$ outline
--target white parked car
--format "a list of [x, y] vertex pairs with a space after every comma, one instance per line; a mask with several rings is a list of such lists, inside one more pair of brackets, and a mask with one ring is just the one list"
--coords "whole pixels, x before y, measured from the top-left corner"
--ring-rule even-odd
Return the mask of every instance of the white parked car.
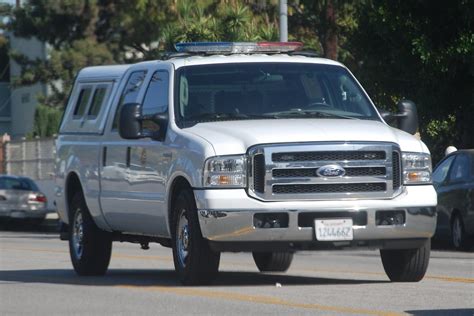
[[398, 118], [400, 130], [388, 126], [364, 90], [346, 67], [335, 61], [312, 57], [301, 51], [301, 43], [182, 43], [176, 45], [178, 52], [167, 59], [128, 65], [87, 67], [78, 74], [60, 129], [57, 145], [56, 183], [56, 203], [61, 220], [67, 225], [61, 237], [69, 240], [72, 262], [77, 273], [85, 275], [106, 273], [114, 240], [140, 243], [145, 250], [150, 242], [158, 242], [172, 248], [176, 271], [184, 285], [209, 283], [217, 275], [221, 251], [251, 251], [260, 271], [285, 271], [290, 265], [295, 251], [334, 248], [379, 248], [387, 276], [393, 281], [420, 281], [428, 266], [431, 239], [436, 225], [436, 193], [431, 182], [431, 158], [426, 145], [411, 135], [417, 131], [416, 107], [409, 101], [400, 101], [398, 114], [384, 113], [384, 117]]

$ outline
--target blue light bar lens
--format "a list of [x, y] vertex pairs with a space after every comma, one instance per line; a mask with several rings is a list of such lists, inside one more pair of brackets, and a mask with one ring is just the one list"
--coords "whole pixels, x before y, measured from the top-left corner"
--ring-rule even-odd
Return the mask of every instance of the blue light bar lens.
[[179, 43], [175, 44], [175, 47], [178, 52], [226, 52], [231, 53], [233, 44], [232, 42], [188, 42], [186, 43]]

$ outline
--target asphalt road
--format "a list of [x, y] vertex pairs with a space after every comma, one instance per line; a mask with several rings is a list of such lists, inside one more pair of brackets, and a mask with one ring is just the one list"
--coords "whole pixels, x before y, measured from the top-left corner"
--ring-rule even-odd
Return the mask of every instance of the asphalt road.
[[225, 253], [222, 257], [219, 278], [212, 286], [198, 287], [183, 287], [176, 281], [170, 250], [154, 244], [146, 251], [141, 250], [138, 245], [115, 243], [109, 270], [105, 277], [78, 277], [73, 272], [66, 243], [58, 240], [57, 234], [47, 232], [20, 231], [0, 231], [0, 315], [187, 315], [261, 315], [265, 314], [274, 315], [347, 315], [351, 314], [384, 315], [474, 315], [474, 253], [432, 250], [430, 266], [424, 280], [418, 283], [390, 283], [383, 270], [377, 251], [347, 251], [303, 252], [297, 254], [289, 271], [283, 274], [261, 274], [257, 270], [249, 253]]

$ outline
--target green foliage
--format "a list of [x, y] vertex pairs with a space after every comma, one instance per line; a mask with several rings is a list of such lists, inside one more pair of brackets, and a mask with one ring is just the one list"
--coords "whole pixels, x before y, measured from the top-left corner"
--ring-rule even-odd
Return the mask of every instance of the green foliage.
[[61, 50], [52, 50], [48, 60], [30, 60], [19, 54], [12, 52], [11, 55], [22, 67], [22, 76], [14, 79], [13, 84], [17, 86], [26, 85], [30, 85], [38, 82], [47, 84], [51, 92], [48, 97], [40, 96], [39, 100], [41, 104], [61, 108], [65, 105], [67, 98], [75, 77], [78, 71], [86, 66], [95, 65], [111, 64], [115, 62], [111, 53], [107, 48], [105, 44], [100, 44], [91, 39], [84, 39], [71, 42], [68, 46]]
[[34, 123], [32, 134], [28, 136], [50, 137], [58, 133], [58, 130], [62, 115], [62, 110], [43, 105], [38, 105], [35, 112]]
[[2, 30], [6, 28], [6, 22], [9, 16], [11, 16], [12, 10], [10, 5], [4, 3], [0, 3], [0, 82], [5, 81], [9, 81], [9, 68], [8, 57], [9, 45], [8, 40]]
[[[377, 105], [396, 112], [395, 103], [402, 98], [412, 99], [418, 105], [421, 135], [435, 155], [448, 145], [474, 148], [474, 81], [474, 41], [473, 24], [474, 0], [459, 0], [447, 3], [424, 0], [405, 1], [355, 0], [351, 1], [333, 0], [289, 0], [289, 40], [303, 41], [306, 47], [343, 62], [357, 75]], [[51, 94], [38, 100], [44, 106], [62, 109], [76, 73], [83, 67], [102, 64], [125, 63], [159, 58], [166, 51], [173, 51], [175, 42], [188, 41], [278, 41], [278, 0], [272, 0], [77, 0], [25, 0], [22, 7], [15, 10], [0, 4], [0, 11], [14, 16], [8, 28], [20, 36], [35, 36], [51, 45], [50, 60], [28, 60], [14, 52], [9, 53], [22, 65], [23, 75], [13, 81], [19, 85], [41, 82], [48, 83]], [[44, 132], [44, 127], [37, 126], [35, 131], [38, 135]], [[38, 114], [38, 120], [45, 123], [44, 112]], [[6, 41], [0, 33], [0, 48]]]
[[10, 26], [16, 36], [25, 37], [35, 36], [39, 39], [50, 44], [55, 48], [59, 49], [65, 44], [91, 36], [94, 36], [94, 27], [98, 17], [98, 10], [97, 1], [93, 0], [68, 0], [64, 1], [50, 0], [31, 0], [27, 1], [22, 1], [22, 7], [14, 10], [14, 18]]
[[176, 10], [177, 20], [169, 23], [162, 34], [162, 39], [167, 50], [173, 50], [173, 45], [178, 42], [205, 41], [273, 41], [278, 40], [278, 24], [275, 14], [276, 10], [274, 4], [266, 4], [263, 12], [260, 7], [243, 4], [238, 1], [198, 1], [182, 0], [177, 2], [177, 6]]
[[425, 139], [428, 143], [432, 144], [431, 148], [433, 164], [435, 165], [438, 161], [442, 159], [444, 155], [444, 151], [448, 145], [452, 145], [451, 141], [455, 138], [456, 134], [456, 119], [454, 115], [448, 115], [447, 119], [436, 119], [432, 120], [426, 124], [425, 133], [424, 132]]
[[[351, 52], [347, 47], [347, 39], [357, 27], [358, 22], [356, 18], [357, 4], [361, 1], [357, 0], [350, 1], [334, 0], [312, 1], [314, 0], [294, 0], [288, 1], [289, 7], [289, 31], [296, 40], [305, 42], [305, 47], [318, 51], [322, 56], [329, 57], [325, 48], [330, 40], [329, 34], [332, 30], [336, 33], [337, 37], [336, 41], [338, 46], [337, 55], [337, 59], [345, 63], [353, 63]], [[328, 3], [333, 5], [335, 12], [335, 19], [334, 23], [328, 19], [327, 13]]]
[[[351, 51], [358, 63], [354, 70], [378, 106], [385, 108], [393, 108], [394, 100], [403, 97], [414, 100], [418, 107], [422, 138], [433, 151], [451, 144], [461, 148], [474, 148], [474, 119], [473, 115], [474, 111], [474, 46], [472, 13], [474, 9], [474, 1], [435, 2], [426, 0], [408, 1], [372, 1], [361, 2], [357, 13], [358, 27], [351, 37], [349, 45]], [[450, 122], [451, 129], [434, 130], [432, 126], [437, 126], [442, 122]], [[452, 122], [451, 117], [455, 118], [456, 125]]]

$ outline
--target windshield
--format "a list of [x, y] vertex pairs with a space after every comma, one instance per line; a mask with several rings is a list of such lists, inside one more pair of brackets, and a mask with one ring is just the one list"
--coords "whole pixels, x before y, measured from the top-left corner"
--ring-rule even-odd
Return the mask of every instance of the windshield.
[[264, 119], [301, 118], [316, 118], [371, 119], [379, 119], [373, 107], [358, 84], [347, 70], [339, 66], [302, 63], [236, 63], [232, 64], [221, 64], [190, 66], [179, 68], [177, 79], [175, 115], [179, 126], [184, 127], [191, 126], [200, 122], [234, 120]]

